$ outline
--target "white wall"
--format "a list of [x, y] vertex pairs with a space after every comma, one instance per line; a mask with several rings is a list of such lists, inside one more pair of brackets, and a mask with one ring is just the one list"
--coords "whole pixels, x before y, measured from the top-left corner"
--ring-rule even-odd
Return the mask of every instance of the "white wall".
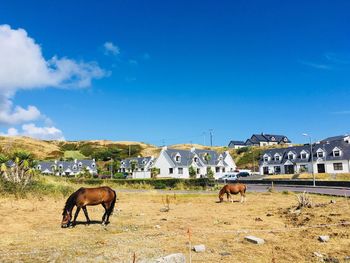
[[151, 178], [151, 172], [149, 171], [134, 171], [132, 175], [132, 178], [137, 179]]

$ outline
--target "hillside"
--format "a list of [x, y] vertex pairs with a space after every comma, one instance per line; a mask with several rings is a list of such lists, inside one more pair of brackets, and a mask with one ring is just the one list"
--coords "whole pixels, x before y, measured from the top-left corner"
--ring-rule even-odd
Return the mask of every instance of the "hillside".
[[[18, 150], [24, 150], [32, 153], [36, 158], [41, 160], [48, 159], [75, 159], [94, 158], [103, 161], [107, 161], [111, 158], [118, 160], [129, 157], [129, 155], [133, 157], [140, 156], [158, 156], [161, 148], [157, 146], [141, 142], [127, 141], [94, 140], [84, 141], [46, 141], [25, 137], [6, 137], [0, 136], [0, 151], [8, 152]], [[175, 144], [168, 147], [179, 149], [190, 149], [194, 147], [198, 149], [211, 149], [220, 152], [228, 150], [234, 159], [239, 168], [258, 169], [258, 162], [262, 152], [268, 147], [246, 147], [236, 150], [218, 146], [210, 147], [197, 144]]]

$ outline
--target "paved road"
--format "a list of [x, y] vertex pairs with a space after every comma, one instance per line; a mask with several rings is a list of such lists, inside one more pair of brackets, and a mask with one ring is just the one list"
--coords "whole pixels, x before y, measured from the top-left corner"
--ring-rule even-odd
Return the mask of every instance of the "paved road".
[[[303, 192], [305, 191], [309, 193], [314, 193], [327, 195], [340, 196], [345, 196], [350, 197], [350, 188], [334, 187], [326, 187], [294, 186], [290, 185], [286, 186], [282, 185], [275, 185], [273, 190], [280, 192], [286, 190], [292, 192]], [[132, 189], [119, 189], [118, 192], [130, 192], [134, 193], [141, 192], [147, 192], [154, 191], [159, 193], [170, 194], [176, 193], [177, 194], [215, 194], [219, 191], [210, 191], [212, 190], [204, 191], [196, 191], [192, 190], [188, 191], [184, 190], [154, 190]], [[248, 184], [248, 191], [257, 192], [267, 192], [271, 185]]]

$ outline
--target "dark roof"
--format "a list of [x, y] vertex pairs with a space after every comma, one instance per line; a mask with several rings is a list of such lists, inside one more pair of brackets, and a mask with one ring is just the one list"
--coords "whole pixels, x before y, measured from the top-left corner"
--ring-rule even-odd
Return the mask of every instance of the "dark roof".
[[[249, 141], [253, 143], [268, 142], [275, 142], [279, 143], [280, 142], [288, 143], [292, 142], [288, 139], [288, 137], [283, 135], [265, 134], [264, 133], [260, 134], [253, 134], [250, 139], [249, 139], [246, 141], [251, 140]], [[286, 140], [283, 139], [285, 139], [286, 137]]]
[[239, 141], [231, 140], [228, 146], [231, 147], [236, 145], [243, 146], [245, 145], [245, 142], [243, 141]]
[[[194, 157], [198, 156], [197, 157], [201, 160], [197, 164], [198, 166], [209, 165], [214, 166], [218, 164], [220, 160], [219, 161], [220, 154], [215, 151], [211, 150], [203, 150], [195, 149], [194, 151], [188, 150], [170, 149], [166, 149], [165, 151], [170, 158], [176, 167], [177, 166], [187, 166], [191, 164], [192, 164]], [[179, 154], [181, 158], [180, 158], [179, 162], [175, 162], [175, 156]], [[205, 159], [206, 154], [210, 156], [210, 160], [206, 161]], [[224, 159], [226, 155], [226, 153], [222, 154], [223, 158]]]
[[320, 141], [321, 142], [325, 142], [338, 141], [345, 140], [343, 139], [349, 135], [340, 135], [338, 136], [334, 136], [326, 138]]
[[[285, 148], [271, 149], [267, 150], [262, 153], [262, 157], [259, 163], [263, 163], [263, 157], [266, 153], [272, 158], [266, 164], [282, 164], [288, 160], [288, 153], [291, 152], [295, 153], [295, 159], [291, 160], [294, 163], [301, 163], [310, 162], [311, 158], [311, 155], [308, 155], [308, 159], [301, 159], [301, 152], [304, 151], [310, 154], [310, 144], [305, 144], [307, 145], [289, 147]], [[312, 145], [313, 149], [312, 151], [313, 153], [314, 161], [316, 161], [318, 157], [317, 156], [317, 151], [320, 149], [327, 153], [323, 159], [328, 160], [350, 160], [350, 144], [343, 141], [331, 141], [328, 143], [317, 143]], [[338, 157], [333, 157], [333, 150], [337, 147], [342, 151], [342, 155]], [[275, 161], [273, 157], [277, 152], [283, 157], [279, 161]]]
[[70, 169], [71, 171], [78, 172], [82, 171], [85, 168], [89, 167], [92, 171], [97, 172], [97, 166], [94, 160], [77, 160], [73, 161], [44, 161], [37, 163], [40, 167], [39, 171], [45, 171], [46, 169], [50, 171], [52, 171], [52, 167], [55, 166], [58, 168], [61, 167], [63, 171]]
[[151, 161], [152, 157], [130, 157], [132, 158], [128, 158], [121, 161], [122, 162], [121, 167], [124, 168], [131, 168], [131, 162], [133, 162], [133, 161], [137, 163], [137, 167], [143, 167]]

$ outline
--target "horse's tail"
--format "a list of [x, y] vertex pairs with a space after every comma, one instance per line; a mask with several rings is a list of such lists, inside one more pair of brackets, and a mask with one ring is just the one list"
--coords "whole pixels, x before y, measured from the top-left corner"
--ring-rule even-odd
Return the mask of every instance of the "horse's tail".
[[245, 185], [244, 183], [244, 193], [246, 193], [247, 187], [246, 183]]
[[117, 195], [115, 191], [113, 190], [112, 190], [114, 194], [114, 196], [110, 207], [109, 210], [110, 216], [111, 214], [112, 216], [113, 212], [117, 198]]

